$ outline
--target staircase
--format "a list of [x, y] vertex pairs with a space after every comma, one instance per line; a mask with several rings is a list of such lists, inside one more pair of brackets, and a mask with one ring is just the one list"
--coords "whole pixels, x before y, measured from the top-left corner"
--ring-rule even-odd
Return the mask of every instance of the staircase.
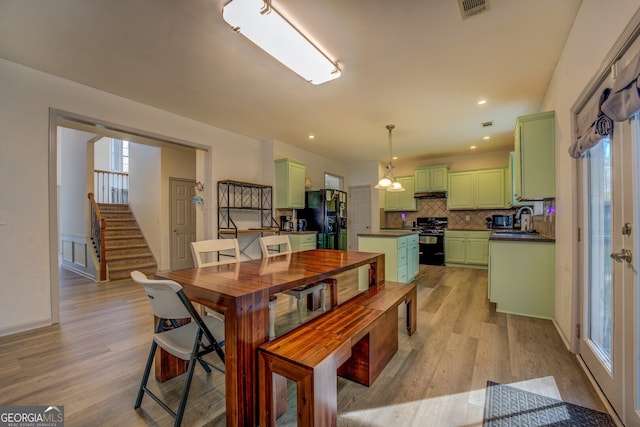
[[132, 213], [127, 204], [98, 204], [101, 215], [106, 222], [105, 237], [105, 258], [107, 265], [107, 277], [109, 281], [130, 278], [130, 271], [138, 270], [147, 275], [157, 273], [157, 263]]

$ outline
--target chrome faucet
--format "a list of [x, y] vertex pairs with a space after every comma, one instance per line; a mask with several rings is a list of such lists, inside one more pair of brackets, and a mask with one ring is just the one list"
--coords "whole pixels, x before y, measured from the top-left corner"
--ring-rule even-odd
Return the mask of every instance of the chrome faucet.
[[[527, 206], [522, 206], [524, 207], [519, 208], [516, 214], [516, 217], [520, 219], [521, 226], [521, 230], [524, 231], [531, 231], [532, 229], [532, 223], [531, 225], [533, 215], [533, 211], [531, 207]], [[522, 215], [523, 210], [528, 210], [530, 213], [523, 218]]]

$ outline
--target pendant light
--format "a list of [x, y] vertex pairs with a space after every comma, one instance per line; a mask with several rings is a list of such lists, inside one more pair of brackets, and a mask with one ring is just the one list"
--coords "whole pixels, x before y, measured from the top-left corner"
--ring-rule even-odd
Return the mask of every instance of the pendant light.
[[388, 130], [389, 140], [389, 161], [386, 167], [386, 171], [383, 177], [380, 179], [375, 187], [377, 189], [385, 190], [391, 192], [400, 192], [405, 190], [401, 183], [394, 177], [392, 170], [395, 168], [392, 164], [392, 131], [395, 127], [395, 125], [391, 124], [386, 126]]

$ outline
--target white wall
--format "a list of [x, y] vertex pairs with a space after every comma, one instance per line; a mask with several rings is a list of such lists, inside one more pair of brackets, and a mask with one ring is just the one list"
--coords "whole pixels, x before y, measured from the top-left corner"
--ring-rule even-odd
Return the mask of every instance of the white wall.
[[579, 274], [574, 268], [576, 223], [574, 208], [576, 161], [569, 157], [568, 152], [572, 137], [571, 118], [570, 109], [600, 67], [604, 59], [630, 19], [639, 8], [638, 0], [620, 0], [615, 2], [615, 7], [608, 2], [605, 8], [600, 0], [583, 0], [583, 1], [553, 76], [549, 89], [539, 111], [556, 110], [555, 142], [556, 141], [556, 268], [555, 321], [567, 345], [574, 339], [574, 319], [576, 315], [577, 305], [573, 276]]
[[60, 175], [59, 210], [59, 233], [64, 234], [85, 237], [87, 228], [87, 209], [88, 205], [86, 176], [87, 170], [87, 149], [88, 141], [95, 135], [66, 128], [58, 128], [59, 151], [61, 152], [59, 167], [65, 172]]
[[[141, 144], [131, 143], [129, 155], [129, 206], [147, 242], [151, 251], [154, 255], [159, 269], [162, 257], [162, 233], [163, 216], [162, 190], [163, 186], [161, 162], [162, 148]], [[168, 224], [163, 230], [168, 230]]]
[[[51, 302], [51, 287], [57, 283], [57, 277], [52, 277], [57, 267], [50, 264], [49, 193], [49, 112], [51, 108], [82, 115], [118, 125], [188, 142], [210, 150], [209, 164], [202, 168], [210, 172], [209, 181], [205, 183], [210, 192], [208, 197], [212, 203], [215, 199], [215, 187], [218, 180], [231, 179], [273, 185], [273, 166], [274, 152], [272, 143], [259, 141], [214, 127], [22, 66], [0, 58], [0, 173], [0, 211], [7, 224], [0, 227], [0, 335], [50, 324], [52, 319]], [[316, 165], [308, 164], [309, 171], [315, 174]], [[216, 221], [215, 212], [211, 220]]]

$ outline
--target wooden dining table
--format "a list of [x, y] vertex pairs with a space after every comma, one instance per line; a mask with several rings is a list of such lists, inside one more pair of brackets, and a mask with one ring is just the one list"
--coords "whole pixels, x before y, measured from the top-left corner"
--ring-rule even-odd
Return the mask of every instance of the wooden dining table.
[[349, 270], [370, 264], [368, 282], [370, 287], [384, 280], [384, 254], [336, 250], [316, 249], [268, 258], [223, 265], [161, 273], [155, 274], [156, 278], [173, 280], [181, 284], [188, 297], [193, 301], [223, 313], [225, 317], [225, 346], [226, 418], [228, 426], [254, 426], [258, 424], [257, 348], [269, 340], [269, 301], [271, 296], [296, 287], [322, 281]]

